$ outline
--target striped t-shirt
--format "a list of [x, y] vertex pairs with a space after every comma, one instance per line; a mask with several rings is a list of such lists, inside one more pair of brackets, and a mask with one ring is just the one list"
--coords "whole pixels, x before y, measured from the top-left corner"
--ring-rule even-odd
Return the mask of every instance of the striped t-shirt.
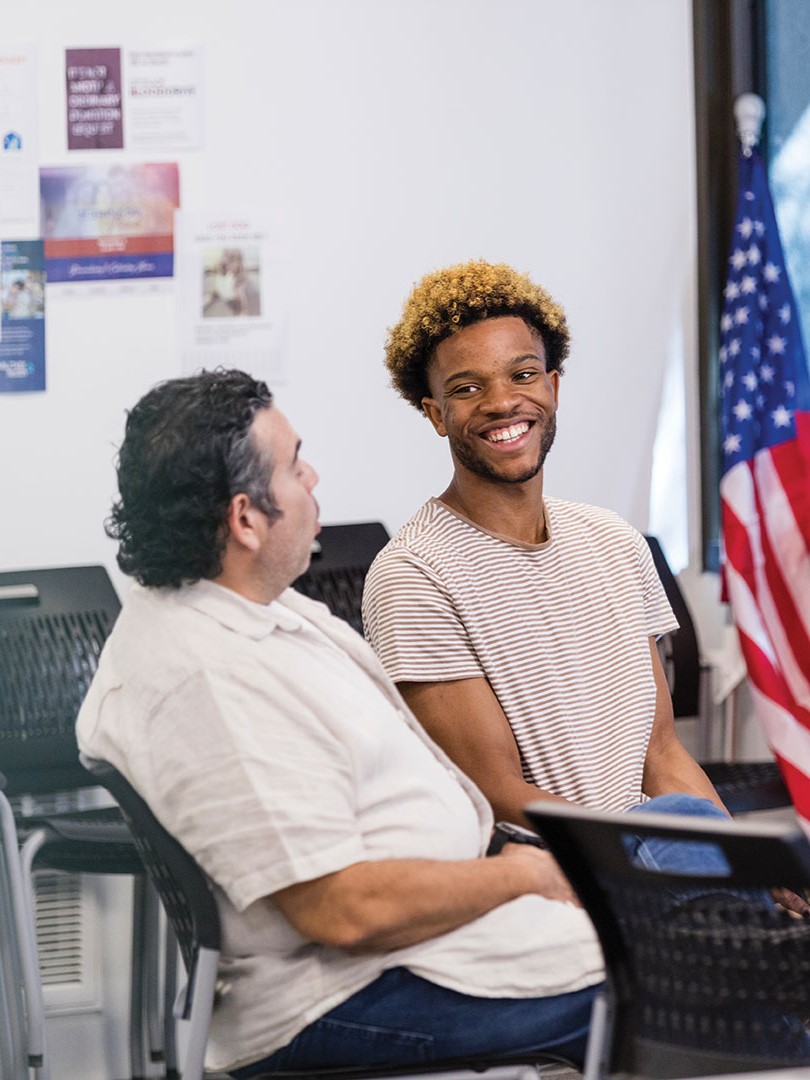
[[655, 709], [656, 693], [648, 639], [677, 627], [643, 537], [614, 512], [546, 497], [547, 541], [528, 545], [480, 528], [435, 498], [426, 503], [378, 555], [367, 576], [363, 607], [366, 636], [395, 682], [435, 682], [480, 677], [487, 678], [514, 732], [526, 780], [558, 795], [590, 807], [621, 811], [642, 801], [642, 772]]

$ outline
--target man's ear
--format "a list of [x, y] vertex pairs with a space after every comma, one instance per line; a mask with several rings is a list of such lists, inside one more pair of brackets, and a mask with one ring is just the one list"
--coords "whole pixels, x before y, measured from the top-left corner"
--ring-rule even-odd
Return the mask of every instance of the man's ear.
[[447, 433], [446, 428], [443, 422], [440, 408], [436, 400], [430, 397], [424, 397], [421, 402], [422, 409], [440, 436], [446, 437]]
[[261, 514], [245, 493], [238, 493], [231, 499], [226, 517], [229, 533], [229, 538], [238, 545], [251, 551], [257, 550], [260, 543], [260, 538], [256, 528], [258, 523], [257, 519]]
[[548, 373], [548, 376], [552, 386], [553, 398], [554, 396], [555, 410], [558, 406], [559, 400], [560, 376], [559, 369], [555, 369]]

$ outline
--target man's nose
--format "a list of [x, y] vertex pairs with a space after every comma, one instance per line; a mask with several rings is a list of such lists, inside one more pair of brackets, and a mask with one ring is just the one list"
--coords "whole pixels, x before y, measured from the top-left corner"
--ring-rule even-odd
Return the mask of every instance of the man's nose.
[[510, 379], [494, 381], [486, 385], [482, 405], [488, 411], [496, 413], [507, 413], [514, 409], [519, 400], [519, 393], [518, 388]]
[[308, 463], [305, 463], [306, 473], [306, 483], [308, 490], [312, 491], [319, 482], [319, 476], [314, 468]]

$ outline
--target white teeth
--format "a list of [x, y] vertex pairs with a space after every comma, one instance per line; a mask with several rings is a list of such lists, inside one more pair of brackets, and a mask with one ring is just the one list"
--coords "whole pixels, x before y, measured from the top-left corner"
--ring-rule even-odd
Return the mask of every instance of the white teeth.
[[515, 440], [528, 431], [529, 425], [526, 421], [512, 426], [508, 428], [498, 429], [487, 433], [486, 438], [490, 441], [502, 442]]

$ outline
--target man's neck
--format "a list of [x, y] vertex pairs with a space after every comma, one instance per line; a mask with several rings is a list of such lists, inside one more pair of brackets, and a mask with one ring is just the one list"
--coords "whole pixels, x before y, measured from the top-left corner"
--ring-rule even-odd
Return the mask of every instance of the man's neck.
[[537, 476], [526, 482], [512, 484], [499, 481], [490, 481], [478, 476], [455, 473], [452, 481], [440, 498], [442, 502], [483, 529], [501, 534], [519, 542], [533, 544], [541, 543], [547, 539], [543, 500], [542, 470]]
[[245, 598], [256, 603], [266, 605], [279, 597], [289, 583], [267, 579], [267, 575], [258, 574], [250, 567], [242, 564], [237, 560], [225, 558], [223, 562], [222, 572], [216, 577], [212, 579], [216, 584], [233, 591]]

